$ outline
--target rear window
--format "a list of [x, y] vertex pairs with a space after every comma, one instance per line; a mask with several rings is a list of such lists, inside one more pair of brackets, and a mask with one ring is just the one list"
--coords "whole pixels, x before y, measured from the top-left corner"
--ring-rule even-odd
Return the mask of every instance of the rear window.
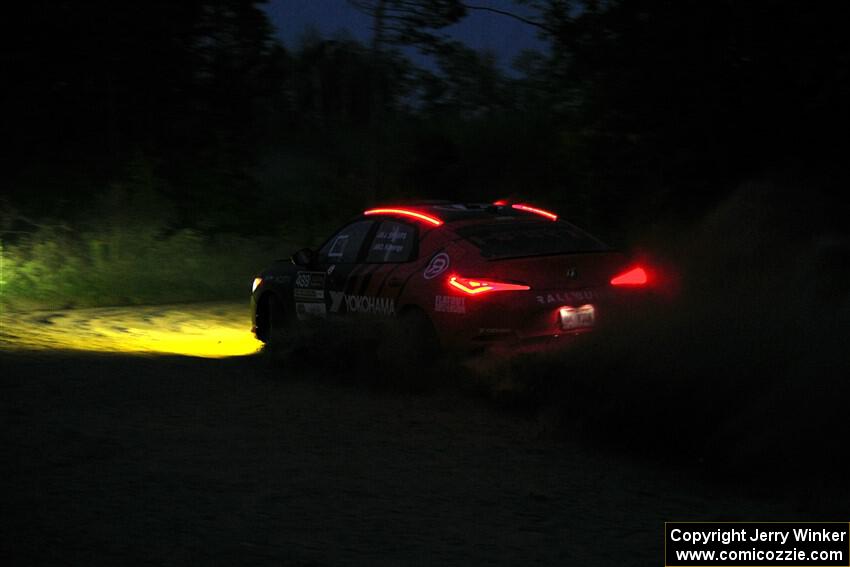
[[611, 248], [586, 232], [566, 222], [503, 223], [468, 226], [457, 230], [458, 234], [478, 248], [485, 259], [496, 259], [576, 253], [606, 251]]

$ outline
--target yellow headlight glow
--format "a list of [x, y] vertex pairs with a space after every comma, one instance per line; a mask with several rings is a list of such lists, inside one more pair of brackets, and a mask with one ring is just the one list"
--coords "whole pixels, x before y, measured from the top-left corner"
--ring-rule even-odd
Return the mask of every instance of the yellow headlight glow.
[[171, 354], [209, 358], [218, 358], [252, 354], [258, 351], [262, 345], [250, 332], [249, 316], [245, 305], [240, 303], [205, 303], [198, 304], [159, 306], [136, 306], [9, 313], [3, 314], [2, 326], [5, 332], [0, 339], [0, 347], [24, 350], [74, 350], [96, 352], [162, 354]]

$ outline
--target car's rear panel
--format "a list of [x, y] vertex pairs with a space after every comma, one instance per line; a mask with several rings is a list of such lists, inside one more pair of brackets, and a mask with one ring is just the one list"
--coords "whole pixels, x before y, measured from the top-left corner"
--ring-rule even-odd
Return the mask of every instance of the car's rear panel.
[[554, 293], [598, 287], [608, 285], [613, 274], [624, 266], [626, 259], [620, 252], [599, 252], [557, 255], [485, 261], [481, 264], [482, 270], [486, 271], [488, 276], [498, 279], [521, 281], [541, 293]]
[[[572, 336], [592, 330], [610, 316], [617, 307], [617, 296], [624, 292], [611, 286], [610, 280], [628, 266], [628, 260], [622, 253], [611, 250], [597, 241], [581, 244], [596, 250], [567, 253], [500, 258], [498, 247], [483, 250], [492, 258], [484, 257], [481, 240], [475, 243], [460, 237], [450, 250], [454, 257], [451, 267], [440, 280], [436, 293], [433, 318], [446, 344], [468, 346]], [[494, 291], [478, 294], [471, 294], [448, 284], [453, 275], [530, 286], [528, 290]], [[505, 225], [505, 231], [510, 231], [510, 225]]]
[[[530, 290], [492, 292], [478, 296], [468, 295], [447, 285], [445, 294], [453, 299], [441, 299], [444, 305], [460, 305], [461, 316], [454, 315], [435, 314], [445, 328], [457, 330], [451, 336], [454, 341], [461, 342], [483, 343], [507, 339], [523, 340], [542, 337], [570, 335], [588, 331], [600, 323], [600, 319], [608, 315], [606, 310], [614, 304], [613, 297], [615, 292], [610, 286], [598, 281], [593, 285], [584, 285], [566, 276], [560, 281], [547, 274], [545, 286], [535, 286], [532, 282]], [[592, 315], [584, 318], [584, 323], [567, 328], [562, 325], [561, 309], [584, 309], [584, 314], [592, 308]], [[527, 281], [535, 278], [524, 278], [521, 274], [512, 281]], [[494, 280], [498, 278], [498, 272], [493, 271]]]

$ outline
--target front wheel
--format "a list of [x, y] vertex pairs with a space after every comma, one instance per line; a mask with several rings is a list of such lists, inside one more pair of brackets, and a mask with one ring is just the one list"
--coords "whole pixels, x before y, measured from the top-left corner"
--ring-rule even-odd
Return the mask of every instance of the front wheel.
[[290, 324], [282, 305], [278, 298], [272, 294], [268, 294], [262, 301], [258, 309], [257, 320], [257, 337], [269, 347], [280, 345], [286, 342], [286, 338], [290, 330]]

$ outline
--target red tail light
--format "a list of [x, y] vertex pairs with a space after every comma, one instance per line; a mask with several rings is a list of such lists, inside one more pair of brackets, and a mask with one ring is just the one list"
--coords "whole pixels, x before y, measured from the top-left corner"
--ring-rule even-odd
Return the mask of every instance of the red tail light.
[[510, 205], [515, 209], [540, 215], [550, 219], [550, 220], [555, 221], [558, 219], [558, 215], [549, 211], [529, 206], [523, 203]]
[[648, 281], [648, 273], [641, 267], [635, 267], [614, 277], [610, 281], [611, 285], [618, 286], [640, 286], [645, 285]]
[[494, 291], [518, 291], [531, 289], [530, 286], [522, 284], [516, 284], [496, 281], [488, 279], [472, 278], [468, 278], [457, 276], [451, 276], [448, 284], [470, 295], [476, 295]]

